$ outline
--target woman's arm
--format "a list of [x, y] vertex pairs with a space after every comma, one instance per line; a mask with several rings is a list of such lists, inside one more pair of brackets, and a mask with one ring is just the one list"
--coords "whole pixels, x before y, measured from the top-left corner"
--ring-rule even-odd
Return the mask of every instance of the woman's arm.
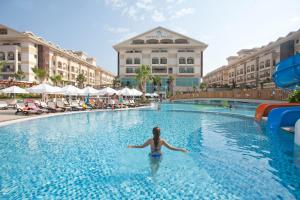
[[186, 153], [189, 151], [185, 150], [187, 149], [174, 147], [169, 144], [164, 140], [162, 140], [162, 145], [163, 145], [169, 149], [172, 150], [176, 151], [180, 151]]
[[149, 145], [150, 145], [150, 139], [149, 139], [142, 145], [133, 146], [135, 145], [129, 145], [128, 148], [143, 148]]

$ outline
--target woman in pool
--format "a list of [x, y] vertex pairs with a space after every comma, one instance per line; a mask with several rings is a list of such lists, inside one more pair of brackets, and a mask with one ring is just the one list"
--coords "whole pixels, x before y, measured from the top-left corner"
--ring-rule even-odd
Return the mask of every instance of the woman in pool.
[[150, 152], [151, 157], [159, 157], [162, 155], [161, 148], [163, 146], [167, 147], [168, 149], [176, 151], [189, 152], [185, 149], [181, 148], [177, 148], [172, 146], [165, 141], [165, 140], [160, 138], [160, 128], [158, 127], [154, 127], [153, 130], [153, 138], [148, 139], [143, 145], [133, 146], [128, 146], [128, 148], [143, 148], [150, 145], [151, 147], [151, 154]]

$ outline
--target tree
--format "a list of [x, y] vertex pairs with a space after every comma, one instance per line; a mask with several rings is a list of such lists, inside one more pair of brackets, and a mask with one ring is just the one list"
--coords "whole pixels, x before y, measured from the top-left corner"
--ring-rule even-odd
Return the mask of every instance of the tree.
[[199, 87], [199, 88], [202, 92], [206, 87], [206, 84], [202, 82]]
[[173, 90], [174, 78], [171, 74], [168, 78], [168, 82], [167, 80], [168, 86], [168, 91], [170, 92], [170, 96], [174, 95], [173, 94]]
[[84, 74], [78, 74], [77, 79], [76, 77], [77, 84], [78, 82], [79, 87], [83, 88], [84, 81], [85, 83], [86, 81], [86, 76], [85, 78]]
[[0, 61], [0, 69], [4, 68], [2, 67], [7, 63], [4, 61]]
[[142, 99], [145, 100], [145, 86], [148, 80], [150, 80], [151, 74], [151, 70], [149, 66], [145, 65], [141, 65], [136, 71], [136, 80], [138, 81], [140, 90], [142, 91], [143, 95], [142, 94]]
[[17, 71], [14, 75], [14, 77], [18, 80], [22, 81], [25, 77], [25, 74], [21, 69]]
[[45, 69], [34, 67], [36, 68], [32, 68], [33, 73], [34, 71], [35, 77], [40, 81], [38, 82], [43, 82], [47, 77], [48, 79], [48, 74]]
[[196, 85], [193, 85], [193, 92], [195, 93], [197, 89]]
[[119, 76], [116, 76], [113, 80], [113, 88], [117, 88], [121, 86], [121, 82], [119, 78]]
[[153, 76], [152, 78], [153, 84], [157, 89], [158, 96], [160, 94], [161, 84], [162, 84], [162, 80], [160, 76]]
[[51, 80], [55, 86], [59, 85], [62, 81], [62, 79], [61, 75], [54, 75], [50, 77]]

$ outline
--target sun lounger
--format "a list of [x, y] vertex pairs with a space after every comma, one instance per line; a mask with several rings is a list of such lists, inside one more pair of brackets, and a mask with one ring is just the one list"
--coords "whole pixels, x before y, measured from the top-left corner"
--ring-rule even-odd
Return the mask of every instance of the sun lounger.
[[51, 101], [50, 100], [47, 104], [48, 108], [52, 110], [52, 112], [64, 112], [65, 110], [61, 108], [58, 108], [55, 102]]
[[7, 101], [8, 106], [7, 107], [9, 108], [16, 109], [17, 100], [16, 99], [12, 99]]
[[28, 103], [28, 107], [32, 110], [42, 113], [49, 113], [49, 110], [48, 109], [44, 109], [40, 108], [34, 103]]
[[0, 110], [3, 110], [8, 109], [8, 104], [4, 101], [0, 101]]
[[27, 106], [23, 103], [17, 103], [16, 105], [16, 109], [17, 109], [15, 113], [15, 115], [21, 114], [20, 113], [24, 115], [35, 114], [42, 114], [42, 112], [37, 110], [34, 110], [28, 106]]
[[77, 101], [71, 101], [71, 104], [70, 105], [72, 110], [75, 111], [81, 111], [85, 109], [79, 105]]
[[56, 102], [57, 107], [63, 109], [65, 110], [63, 111], [67, 111], [71, 110], [71, 107], [67, 106], [62, 102], [64, 101], [60, 101], [60, 100]]

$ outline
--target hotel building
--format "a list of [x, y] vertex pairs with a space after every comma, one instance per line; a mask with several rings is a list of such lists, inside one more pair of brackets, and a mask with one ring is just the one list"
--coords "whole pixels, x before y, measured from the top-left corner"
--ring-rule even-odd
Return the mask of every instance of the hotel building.
[[283, 60], [300, 52], [300, 30], [294, 32], [290, 32], [287, 36], [278, 38], [277, 40], [259, 48], [247, 49], [243, 49], [237, 52], [238, 56], [231, 56], [227, 58], [228, 64], [217, 69], [209, 73], [203, 77], [203, 82], [209, 87], [221, 87], [232, 86], [234, 83], [236, 87], [243, 88], [248, 87], [252, 88], [257, 87], [268, 87], [273, 88], [276, 86], [272, 80], [272, 75], [275, 69], [276, 64]]
[[[136, 87], [137, 83], [135, 79], [136, 70], [141, 64], [148, 65], [151, 69], [151, 75], [156, 75], [162, 78], [161, 92], [165, 93], [168, 87], [168, 77], [172, 75], [174, 79], [173, 84], [173, 91], [185, 91], [192, 90], [193, 86], [198, 87], [203, 73], [203, 52], [208, 46], [204, 43], [196, 40], [175, 32], [162, 27], [158, 27], [153, 29], [122, 42], [114, 46], [114, 48], [118, 54], [118, 74], [123, 85], [132, 86]], [[147, 92], [151, 92], [152, 88], [150, 83], [147, 83]]]
[[[96, 65], [96, 59], [88, 56], [85, 52], [79, 51], [66, 50], [29, 32], [19, 32], [1, 24], [0, 26], [0, 62], [4, 62], [4, 66], [1, 68], [0, 75], [0, 80], [4, 80], [12, 78], [17, 71], [21, 71], [25, 74], [25, 78], [21, 81], [32, 82], [38, 82], [32, 69], [35, 68], [40, 68], [45, 69], [49, 77], [56, 75], [61, 75], [63, 84], [70, 84], [77, 85], [76, 79], [79, 74], [83, 74], [86, 78], [84, 85], [97, 86], [111, 85], [114, 78], [113, 74]], [[45, 81], [52, 83], [49, 78]]]

